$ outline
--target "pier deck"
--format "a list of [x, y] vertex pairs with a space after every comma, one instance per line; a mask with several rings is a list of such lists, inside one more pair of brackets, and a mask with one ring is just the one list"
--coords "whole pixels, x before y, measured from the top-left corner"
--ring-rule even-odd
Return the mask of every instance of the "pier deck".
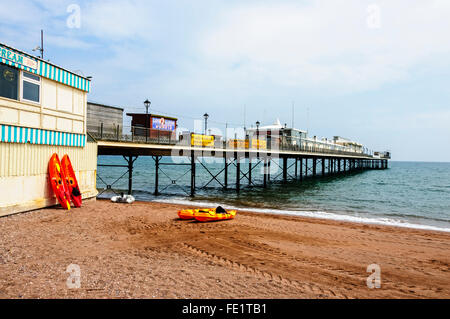
[[[128, 177], [128, 194], [132, 193], [134, 161], [140, 156], [151, 156], [155, 163], [154, 195], [160, 194], [159, 185], [159, 173], [165, 165], [185, 165], [190, 166], [190, 195], [194, 197], [196, 189], [196, 166], [199, 162], [208, 172], [211, 176], [211, 181], [216, 181], [225, 189], [230, 188], [228, 181], [228, 172], [232, 163], [236, 171], [236, 183], [235, 188], [238, 193], [241, 188], [241, 182], [243, 178], [247, 179], [249, 185], [256, 186], [252, 180], [252, 170], [263, 161], [263, 187], [267, 187], [270, 181], [270, 165], [276, 160], [281, 160], [281, 165], [275, 162], [282, 170], [281, 176], [284, 182], [288, 181], [288, 176], [294, 179], [302, 180], [308, 177], [316, 177], [334, 174], [338, 174], [371, 169], [388, 169], [388, 158], [379, 158], [365, 153], [349, 152], [336, 150], [301, 147], [284, 146], [274, 149], [235, 148], [227, 147], [197, 147], [169, 142], [163, 144], [128, 141], [101, 140], [97, 139], [98, 155], [108, 155], [123, 156], [127, 163], [123, 165], [98, 164], [103, 166], [123, 167], [127, 169]], [[214, 174], [197, 159], [201, 157], [213, 157], [223, 161], [223, 170], [218, 174]], [[173, 157], [189, 157], [189, 163], [177, 164], [162, 163], [161, 159], [168, 156]], [[243, 171], [241, 163], [242, 159], [249, 159], [247, 170]], [[295, 173], [287, 173], [291, 166], [295, 168]], [[218, 175], [223, 173], [223, 181], [218, 180]], [[112, 189], [112, 185], [106, 185], [106, 189]], [[252, 164], [254, 160], [259, 161], [256, 165]], [[176, 184], [177, 180], [173, 180], [171, 184]], [[289, 165], [288, 160], [295, 161]]]
[[295, 150], [273, 149], [256, 149], [197, 147], [185, 145], [155, 144], [146, 144], [142, 143], [106, 141], [98, 140], [98, 155], [113, 155], [136, 156], [190, 156], [191, 152], [195, 152], [196, 156], [217, 156], [217, 154], [223, 154], [229, 157], [235, 157], [236, 155], [240, 157], [264, 157], [268, 156], [275, 157], [287, 157], [291, 158], [300, 157], [315, 157], [319, 158], [332, 156], [337, 158], [360, 159], [375, 160], [379, 159], [367, 154], [335, 151], [327, 150]]

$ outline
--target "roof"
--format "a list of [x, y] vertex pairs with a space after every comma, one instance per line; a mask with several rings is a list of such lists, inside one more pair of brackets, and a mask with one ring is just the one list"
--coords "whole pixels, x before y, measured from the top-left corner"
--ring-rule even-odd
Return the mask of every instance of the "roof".
[[[160, 117], [162, 118], [175, 120], [177, 121], [178, 119], [176, 118], [163, 115], [151, 114], [149, 113], [148, 115], [151, 117]], [[145, 113], [126, 113], [127, 117], [128, 116], [143, 115], [144, 116], [147, 114]]]
[[100, 106], [109, 108], [121, 110], [123, 111], [124, 109], [119, 107], [108, 105], [100, 103], [99, 103], [88, 101], [87, 104]]
[[261, 126], [258, 128], [248, 128], [247, 131], [252, 131], [261, 130], [259, 131], [268, 130], [279, 130], [283, 129], [290, 130], [298, 131], [303, 133], [307, 133], [306, 131], [294, 128], [292, 128], [284, 127], [280, 122], [278, 118], [272, 125], [262, 126]]
[[44, 60], [39, 57], [31, 55], [24, 51], [17, 49], [13, 47], [0, 42], [0, 46], [2, 46], [12, 50], [16, 51], [21, 54], [25, 55], [28, 57], [35, 59], [39, 61], [45, 62], [45, 63], [63, 70], [78, 76], [88, 81], [90, 81], [90, 79], [84, 76], [69, 70], [62, 67], [51, 62], [47, 60], [47, 61]]
[[87, 92], [90, 90], [91, 80], [88, 78], [44, 60], [40, 58], [29, 54], [21, 50], [16, 49], [0, 42], [0, 63], [14, 67], [49, 79]]
[[350, 139], [339, 136], [334, 136], [333, 140], [334, 138], [335, 143], [341, 143], [346, 144], [359, 146], [363, 146], [364, 145], [355, 141], [350, 140]]

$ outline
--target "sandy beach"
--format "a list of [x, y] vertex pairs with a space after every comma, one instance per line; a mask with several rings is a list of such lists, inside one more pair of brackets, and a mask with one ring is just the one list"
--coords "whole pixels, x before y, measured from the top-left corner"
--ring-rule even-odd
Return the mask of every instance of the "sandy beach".
[[[314, 219], [240, 212], [235, 220], [211, 223], [202, 223], [178, 220], [176, 212], [183, 206], [169, 204], [137, 202], [130, 205], [97, 200], [85, 202], [82, 208], [65, 211], [60, 208], [51, 208], [0, 218], [0, 298], [450, 298], [450, 237], [448, 233]], [[367, 266], [371, 264], [379, 264], [381, 271], [381, 289], [368, 289], [366, 282], [368, 275]], [[66, 284], [69, 274], [65, 271], [70, 264], [80, 265], [80, 288], [69, 289]]]

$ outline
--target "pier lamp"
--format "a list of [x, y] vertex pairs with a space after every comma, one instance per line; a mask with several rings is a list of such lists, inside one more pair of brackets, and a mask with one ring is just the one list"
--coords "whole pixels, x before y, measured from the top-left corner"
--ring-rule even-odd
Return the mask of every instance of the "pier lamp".
[[206, 112], [203, 116], [205, 120], [205, 124], [204, 135], [208, 134], [207, 133], [207, 121], [209, 117], [209, 116]]
[[145, 130], [146, 134], [146, 143], [147, 141], [149, 129], [148, 116], [148, 110], [150, 106], [151, 102], [147, 99], [144, 102], [144, 103], [146, 110], [146, 126]]
[[257, 138], [258, 148], [259, 150], [259, 128], [260, 122], [258, 121], [256, 122], [256, 126], [257, 130], [256, 128]]
[[144, 102], [144, 104], [146, 108], [146, 114], [148, 114], [148, 110], [151, 103], [147, 98]]

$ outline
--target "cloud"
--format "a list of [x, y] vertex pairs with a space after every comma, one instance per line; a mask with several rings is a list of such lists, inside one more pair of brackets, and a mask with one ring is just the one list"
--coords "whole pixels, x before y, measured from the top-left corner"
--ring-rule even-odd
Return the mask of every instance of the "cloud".
[[[440, 63], [439, 67], [448, 67], [450, 46], [444, 31], [450, 29], [450, 2], [443, 0], [400, 0], [394, 1], [326, 0], [294, 1], [222, 1], [193, 3], [189, 1], [163, 3], [152, 1], [135, 0], [126, 2], [109, 0], [80, 2], [81, 12], [81, 29], [71, 30], [66, 27], [67, 7], [72, 1], [45, 1], [38, 3], [18, 0], [15, 4], [22, 14], [13, 15], [0, 12], [0, 19], [8, 30], [7, 34], [20, 34], [10, 25], [19, 25], [28, 39], [33, 32], [37, 40], [36, 20], [47, 25], [46, 39], [49, 45], [74, 49], [88, 50], [97, 45], [109, 54], [103, 61], [108, 68], [116, 67], [138, 73], [141, 69], [164, 75], [161, 85], [177, 89], [197, 90], [205, 87], [213, 92], [218, 90], [216, 83], [220, 83], [220, 90], [235, 91], [242, 87], [253, 93], [270, 87], [288, 89], [326, 90], [334, 94], [357, 92], [376, 89], [389, 84], [408, 81], [417, 68], [425, 72]], [[380, 9], [380, 29], [368, 28], [370, 13], [368, 5], [377, 4]], [[30, 40], [14, 40], [25, 43], [30, 47]], [[26, 21], [35, 21], [32, 28]], [[158, 69], [157, 63], [168, 70]]]
[[49, 34], [51, 35], [45, 35], [45, 39], [46, 45], [50, 45], [62, 48], [77, 49], [83, 50], [90, 49], [94, 47], [94, 44], [91, 43], [75, 37], [70, 37], [62, 35], [56, 35]]
[[376, 1], [380, 9], [380, 29], [369, 28], [368, 21], [370, 13], [367, 9], [369, 1], [349, 0], [326, 1], [318, 0], [307, 2], [301, 5], [293, 3], [276, 4], [254, 3], [241, 5], [224, 12], [213, 28], [202, 34], [198, 41], [203, 60], [212, 65], [223, 66], [219, 71], [234, 74], [238, 72], [252, 74], [265, 81], [285, 86], [327, 89], [350, 92], [379, 88], [381, 85], [407, 80], [414, 68], [424, 63], [432, 63], [434, 55], [450, 53], [450, 45], [443, 30], [450, 30], [450, 5], [444, 1]]
[[[208, 110], [211, 122], [243, 123], [243, 107], [246, 103], [246, 124], [258, 120], [270, 123], [277, 117], [290, 124], [291, 104], [295, 100], [296, 127], [311, 129], [311, 134], [331, 136], [341, 134], [381, 148], [388, 141], [407, 158], [409, 153], [415, 156], [414, 149], [402, 149], [402, 143], [418, 134], [424, 144], [436, 135], [434, 146], [450, 138], [448, 109], [450, 62], [450, 42], [446, 39], [450, 25], [450, 0], [299, 0], [235, 1], [230, 0], [198, 1], [186, 0], [148, 1], [138, 0], [126, 1], [101, 0], [91, 1], [53, 0], [41, 1], [15, 0], [13, 14], [6, 10], [0, 11], [0, 41], [29, 52], [39, 44], [40, 28], [45, 30], [46, 57], [61, 65], [93, 76], [91, 99], [116, 105], [142, 107], [142, 101], [149, 97], [155, 109], [196, 117]], [[66, 26], [67, 6], [75, 2], [81, 6], [81, 29], [71, 29]], [[380, 28], [369, 28], [368, 23], [374, 11], [367, 10], [372, 3], [380, 7]], [[444, 152], [438, 156], [449, 159], [450, 153]], [[192, 122], [182, 118], [182, 125], [187, 126]], [[306, 107], [310, 110], [306, 121]], [[431, 152], [430, 157], [439, 155]]]
[[157, 26], [155, 23], [156, 18], [153, 9], [154, 5], [150, 2], [146, 1], [129, 1], [125, 2], [108, 0], [109, 1], [99, 1], [87, 3], [82, 9], [82, 17], [83, 29], [92, 36], [109, 41], [141, 40], [149, 39], [157, 33]]

